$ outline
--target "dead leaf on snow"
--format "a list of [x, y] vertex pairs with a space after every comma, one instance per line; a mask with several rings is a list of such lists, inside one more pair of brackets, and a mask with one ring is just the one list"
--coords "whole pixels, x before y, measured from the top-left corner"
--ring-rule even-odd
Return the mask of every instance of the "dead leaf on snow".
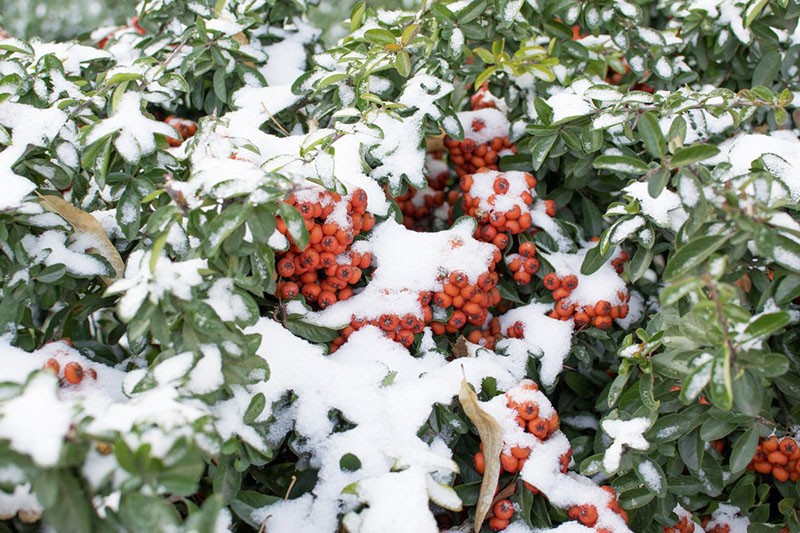
[[483, 451], [485, 459], [485, 469], [476, 508], [474, 531], [479, 532], [493, 501], [501, 469], [500, 458], [503, 445], [503, 436], [502, 429], [496, 419], [480, 407], [477, 394], [471, 389], [464, 376], [461, 383], [461, 389], [459, 393], [459, 400], [467, 416], [477, 429], [483, 445]]
[[44, 208], [57, 214], [70, 224], [75, 232], [91, 235], [97, 247], [90, 250], [106, 259], [114, 271], [114, 275], [110, 277], [101, 277], [102, 281], [108, 286], [123, 275], [125, 266], [120, 254], [113, 245], [101, 224], [90, 214], [74, 206], [60, 197], [50, 195], [46, 196], [37, 193]]

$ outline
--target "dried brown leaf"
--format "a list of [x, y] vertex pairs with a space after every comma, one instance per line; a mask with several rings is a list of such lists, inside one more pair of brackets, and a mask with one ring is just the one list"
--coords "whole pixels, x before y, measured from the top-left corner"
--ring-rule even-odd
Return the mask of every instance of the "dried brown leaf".
[[456, 340], [453, 346], [451, 351], [453, 360], [454, 359], [465, 357], [469, 354], [466, 345], [466, 338], [461, 334]]
[[459, 400], [467, 416], [477, 429], [483, 445], [483, 451], [485, 459], [485, 469], [478, 499], [475, 518], [474, 531], [479, 532], [493, 501], [501, 469], [500, 458], [503, 445], [503, 436], [502, 429], [496, 419], [481, 408], [477, 396], [464, 377], [461, 383], [461, 389], [459, 393]]
[[441, 151], [444, 150], [444, 145], [443, 143], [445, 134], [443, 132], [442, 134], [429, 136], [426, 141], [426, 151], [429, 152]]
[[110, 284], [122, 276], [125, 266], [121, 256], [113, 245], [101, 224], [90, 214], [74, 206], [60, 197], [54, 196], [44, 196], [37, 193], [44, 208], [57, 214], [70, 224], [75, 232], [89, 234], [97, 244], [93, 251], [107, 260], [115, 272], [112, 277], [101, 277], [104, 283]]

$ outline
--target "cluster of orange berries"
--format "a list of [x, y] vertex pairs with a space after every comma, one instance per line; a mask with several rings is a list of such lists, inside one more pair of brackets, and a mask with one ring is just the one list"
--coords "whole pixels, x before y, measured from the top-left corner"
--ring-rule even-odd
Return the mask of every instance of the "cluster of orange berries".
[[[474, 173], [483, 167], [492, 170], [498, 170], [498, 158], [505, 153], [516, 154], [517, 148], [509, 139], [507, 135], [493, 138], [487, 142], [479, 143], [467, 136], [461, 142], [446, 136], [444, 146], [448, 150], [450, 162], [454, 165], [457, 176]], [[474, 118], [471, 123], [472, 131], [479, 132], [486, 127], [485, 122], [480, 118]]]
[[167, 137], [166, 140], [169, 146], [174, 147], [180, 146], [185, 140], [195, 135], [197, 131], [197, 123], [191, 120], [173, 116], [168, 116], [163, 121], [173, 127], [179, 133], [179, 138]]
[[624, 291], [619, 291], [616, 296], [621, 303], [616, 306], [606, 300], [600, 300], [591, 305], [576, 305], [570, 301], [569, 296], [578, 286], [579, 281], [576, 275], [568, 275], [561, 277], [553, 271], [545, 276], [543, 280], [545, 288], [551, 291], [553, 297], [556, 301], [554, 309], [547, 315], [551, 318], [565, 320], [573, 319], [576, 327], [583, 328], [590, 325], [600, 329], [609, 329], [612, 325], [614, 319], [625, 318], [629, 311], [628, 301], [630, 300], [630, 294]]
[[[431, 188], [426, 190], [419, 190], [409, 187], [407, 191], [394, 199], [403, 215], [403, 224], [406, 228], [418, 231], [427, 231], [433, 227], [433, 219], [437, 210], [446, 204], [453, 206], [458, 199], [458, 191], [447, 192]], [[448, 216], [451, 206], [448, 211]]]
[[[521, 428], [535, 437], [540, 441], [545, 441], [560, 428], [560, 420], [556, 412], [548, 417], [540, 416], [540, 406], [535, 400], [529, 400], [518, 403], [507, 391], [506, 396], [506, 407], [516, 412], [515, 419]], [[521, 471], [530, 454], [530, 448], [522, 447], [512, 447], [508, 453], [502, 453], [500, 457], [501, 466], [504, 471], [512, 474]], [[482, 475], [485, 467], [485, 458], [481, 446], [480, 451], [475, 454], [474, 459], [476, 471]], [[518, 386], [523, 390], [539, 391], [538, 385], [530, 380], [523, 380]], [[562, 473], [566, 473], [571, 457], [571, 450], [560, 458]], [[526, 487], [534, 493], [539, 492], [536, 488], [526, 483]]]
[[488, 327], [481, 329], [475, 329], [467, 334], [466, 339], [470, 342], [480, 345], [488, 349], [493, 350], [496, 344], [496, 342], [502, 338], [500, 323], [498, 317], [492, 317], [488, 323]]
[[[691, 521], [687, 515], [684, 515], [676, 525], [672, 526], [665, 526], [663, 529], [663, 533], [693, 533], [695, 530], [695, 525], [693, 521]], [[707, 521], [710, 521], [710, 517], [709, 517]]]
[[473, 174], [466, 174], [461, 176], [459, 184], [463, 193], [463, 208], [465, 213], [478, 221], [477, 238], [485, 242], [492, 242], [503, 251], [509, 240], [508, 234], [515, 235], [529, 230], [532, 225], [532, 218], [529, 209], [534, 200], [536, 180], [534, 176], [528, 173], [499, 173], [484, 167], [479, 169]]
[[[418, 298], [422, 311], [422, 317], [411, 314], [400, 316], [396, 314], [385, 314], [375, 319], [353, 316], [350, 323], [332, 343], [332, 352], [342, 345], [352, 333], [367, 325], [373, 325], [381, 329], [387, 337], [398, 342], [406, 347], [410, 347], [415, 339], [415, 335], [422, 332], [428, 324], [436, 335], [458, 332], [468, 325], [482, 326], [488, 317], [488, 309], [498, 304], [501, 298], [497, 285], [499, 278], [494, 268], [501, 257], [497, 251], [487, 271], [481, 274], [472, 284], [468, 275], [460, 271], [453, 271], [441, 278], [442, 290], [436, 292], [426, 291], [419, 293]], [[434, 319], [433, 306], [438, 307], [440, 311], [450, 316], [445, 323]]]
[[790, 437], [779, 438], [773, 435], [759, 443], [753, 458], [748, 466], [749, 470], [764, 474], [771, 474], [778, 482], [785, 482], [790, 480], [794, 482], [800, 480], [800, 447], [794, 439]]
[[78, 362], [68, 362], [64, 367], [63, 377], [61, 374], [61, 364], [54, 358], [50, 358], [44, 363], [43, 368], [52, 371], [55, 375], [60, 377], [62, 385], [66, 383], [76, 385], [82, 382], [85, 376], [88, 375], [95, 380], [97, 379], [97, 372], [92, 368], [84, 369]]
[[474, 93], [470, 96], [470, 104], [472, 109], [475, 110], [490, 108], [496, 108], [498, 99], [490, 92], [488, 82], [484, 82], [482, 86]]
[[530, 241], [519, 244], [518, 253], [508, 254], [505, 259], [507, 266], [511, 272], [514, 280], [520, 285], [524, 285], [530, 283], [532, 277], [539, 269], [539, 261], [535, 258], [536, 252], [536, 247], [533, 242]]
[[[278, 285], [278, 294], [283, 299], [289, 299], [301, 294], [309, 304], [323, 310], [338, 301], [350, 298], [353, 294], [352, 286], [360, 281], [364, 270], [370, 267], [372, 260], [371, 253], [362, 254], [348, 249], [357, 235], [372, 229], [375, 223], [374, 215], [366, 212], [367, 194], [361, 189], [357, 189], [345, 199], [336, 192], [323, 191], [300, 197], [292, 193], [284, 202], [296, 207], [302, 216], [309, 235], [309, 245], [301, 250], [292, 240], [285, 222], [280, 217], [276, 218], [276, 229], [288, 238], [291, 244], [286, 252], [279, 253], [276, 267], [278, 275], [282, 278]], [[339, 219], [344, 209], [351, 223], [351, 227], [342, 226], [332, 218]]]
[[[598, 512], [596, 506], [591, 504], [584, 504], [571, 507], [568, 511], [568, 515], [570, 519], [578, 521], [585, 526], [593, 528], [596, 524], [598, 519]], [[605, 491], [612, 497], [608, 505], [608, 509], [617, 514], [627, 523], [628, 519], [627, 513], [618, 503], [616, 491], [611, 486], [602, 486], [599, 488]], [[601, 528], [596, 530], [599, 533], [612, 533], [608, 528]]]

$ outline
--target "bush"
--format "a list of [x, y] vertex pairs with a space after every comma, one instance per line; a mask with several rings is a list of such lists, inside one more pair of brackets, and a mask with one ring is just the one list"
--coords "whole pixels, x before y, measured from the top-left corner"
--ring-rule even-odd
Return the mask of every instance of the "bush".
[[0, 338], [5, 365], [0, 392], [0, 509], [6, 530], [30, 530], [38, 520], [58, 531], [120, 530], [419, 531], [458, 529], [525, 531], [796, 531], [800, 455], [796, 441], [800, 385], [797, 332], [800, 262], [797, 102], [800, 6], [789, 0], [662, 3], [482, 0], [425, 4], [417, 11], [381, 11], [358, 1], [349, 16], [350, 33], [330, 48], [305, 16], [317, 9], [298, 0], [214, 3], [174, 1], [141, 4], [128, 25], [92, 32], [79, 42], [0, 40], [0, 222]]

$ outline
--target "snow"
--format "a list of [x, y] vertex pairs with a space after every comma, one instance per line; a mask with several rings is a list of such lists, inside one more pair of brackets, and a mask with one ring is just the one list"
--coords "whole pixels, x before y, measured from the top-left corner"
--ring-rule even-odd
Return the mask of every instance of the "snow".
[[624, 280], [619, 276], [609, 260], [593, 273], [589, 275], [581, 274], [580, 268], [590, 247], [579, 249], [576, 253], [565, 253], [561, 252], [548, 254], [542, 252], [541, 257], [549, 263], [560, 277], [574, 274], [578, 279], [578, 285], [565, 300], [578, 306], [587, 305], [593, 305], [602, 299], [614, 305], [625, 303], [620, 298], [619, 293], [627, 293], [627, 286]]
[[485, 108], [474, 111], [468, 111], [460, 112], [457, 116], [464, 130], [464, 137], [474, 140], [476, 144], [483, 144], [489, 142], [495, 138], [508, 136], [509, 132], [510, 124], [504, 113], [497, 109], [493, 108]]
[[[789, 131], [775, 131], [768, 134], [755, 134], [741, 133], [719, 144], [720, 153], [705, 161], [705, 165], [718, 165], [722, 163], [729, 163], [731, 167], [720, 174], [721, 181], [734, 181], [739, 177], [748, 175], [752, 164], [757, 158], [762, 158], [765, 168], [779, 179], [788, 189], [792, 201], [800, 201], [800, 170], [796, 165], [800, 152], [800, 143], [795, 132]], [[780, 198], [786, 195], [775, 185], [770, 193], [773, 197]], [[747, 189], [753, 194], [752, 185]]]
[[582, 116], [593, 113], [596, 109], [593, 104], [587, 101], [581, 96], [567, 92], [562, 92], [548, 98], [546, 102], [553, 110], [552, 122], [556, 123], [573, 118]]
[[[34, 376], [20, 395], [0, 404], [0, 411], [4, 415], [0, 419], [0, 438], [8, 440], [10, 447], [20, 453], [27, 454], [41, 467], [48, 467], [57, 464], [65, 438], [69, 429], [72, 417], [68, 407], [64, 408], [57, 395], [58, 381], [52, 374], [42, 373]], [[30, 423], [35, 420], [35, 424]]]
[[725, 504], [719, 504], [719, 507], [712, 513], [710, 522], [705, 526], [710, 530], [719, 525], [729, 525], [729, 533], [747, 533], [751, 521], [745, 516], [740, 516], [742, 510], [733, 505]]
[[124, 320], [131, 320], [146, 299], [155, 304], [159, 302], [166, 294], [170, 294], [182, 300], [189, 300], [192, 296], [192, 288], [202, 283], [202, 277], [199, 270], [206, 267], [206, 259], [195, 259], [179, 262], [174, 262], [162, 255], [155, 261], [155, 268], [151, 270], [151, 251], [136, 250], [129, 255], [124, 278], [117, 281], [107, 289], [106, 294], [111, 295], [124, 293], [118, 304], [118, 312]]
[[680, 197], [675, 193], [665, 188], [658, 197], [654, 198], [649, 194], [647, 182], [635, 182], [622, 189], [625, 193], [638, 201], [640, 206], [641, 212], [649, 218], [657, 225], [661, 227], [670, 229], [675, 232], [679, 231], [688, 218], [688, 215], [681, 204]]
[[19, 207], [25, 196], [35, 189], [35, 185], [30, 181], [14, 172], [13, 167], [26, 152], [28, 145], [39, 147], [45, 147], [55, 138], [67, 120], [67, 115], [55, 106], [44, 109], [39, 109], [27, 104], [22, 104], [9, 100], [0, 103], [0, 125], [11, 129], [11, 144], [0, 151], [0, 180], [3, 184], [3, 193], [0, 197], [0, 210], [4, 210]]
[[650, 491], [657, 494], [661, 493], [662, 487], [662, 482], [661, 477], [652, 462], [648, 460], [644, 460], [638, 464], [636, 468]]
[[606, 419], [601, 422], [601, 426], [604, 432], [611, 438], [612, 442], [606, 449], [603, 459], [603, 466], [606, 472], [611, 473], [616, 472], [619, 468], [622, 455], [626, 449], [645, 450], [649, 449], [649, 442], [644, 438], [643, 433], [649, 429], [652, 423], [648, 418], [640, 417], [625, 421], [616, 419]]
[[541, 357], [540, 377], [544, 385], [548, 387], [554, 384], [571, 349], [573, 326], [572, 321], [562, 321], [546, 317], [547, 313], [553, 309], [551, 304], [532, 303], [511, 310], [500, 317], [501, 329], [505, 331], [518, 321], [524, 323], [524, 335], [522, 339], [508, 338], [498, 341], [497, 348], [514, 356], [526, 359], [529, 352]]
[[[421, 318], [422, 311], [418, 299], [419, 293], [423, 291], [440, 291], [443, 286], [442, 273], [448, 274], [453, 271], [462, 271], [473, 282], [487, 270], [493, 259], [494, 245], [478, 241], [473, 238], [474, 222], [470, 219], [465, 219], [447, 230], [433, 233], [420, 233], [409, 230], [391, 218], [376, 226], [368, 240], [357, 242], [353, 249], [359, 252], [371, 252], [376, 268], [369, 283], [363, 291], [346, 300], [337, 302], [323, 311], [307, 314], [306, 320], [315, 324], [330, 327], [338, 327], [348, 324], [353, 316], [369, 318], [376, 318], [385, 313], [401, 315], [410, 313]], [[303, 306], [290, 304], [288, 310], [295, 313], [305, 314]], [[424, 254], [411, 254], [408, 250], [425, 250]]]
[[232, 322], [239, 320], [246, 320], [249, 316], [249, 311], [246, 305], [243, 297], [233, 292], [234, 286], [233, 280], [229, 278], [218, 278], [208, 290], [208, 297], [205, 301], [209, 304], [223, 321]]
[[[263, 341], [258, 353], [270, 364], [271, 374], [269, 381], [257, 385], [254, 390], [265, 395], [268, 404], [260, 420], [276, 415], [271, 406], [290, 390], [298, 397], [291, 407], [295, 430], [302, 438], [297, 441], [298, 453], [308, 457], [311, 465], [321, 470], [313, 493], [294, 500], [279, 502], [256, 511], [252, 517], [259, 523], [268, 518], [269, 531], [331, 531], [337, 528], [339, 512], [355, 512], [361, 499], [370, 506], [357, 516], [348, 516], [347, 523], [361, 524], [363, 532], [394, 530], [384, 520], [413, 519], [417, 531], [438, 531], [428, 505], [427, 476], [449, 475], [457, 468], [450, 458], [441, 455], [441, 447], [425, 444], [417, 435], [419, 428], [428, 420], [433, 403], [449, 404], [458, 393], [463, 370], [468, 381], [478, 388], [484, 375], [496, 376], [499, 388], [510, 389], [524, 372], [525, 360], [495, 357], [487, 352], [449, 362], [436, 350], [413, 357], [400, 345], [388, 339], [376, 328], [368, 326], [352, 334], [344, 345], [332, 355], [324, 356], [322, 348], [296, 337], [272, 320], [262, 319], [247, 332], [261, 334]], [[330, 409], [337, 409], [355, 427], [333, 433], [334, 424], [327, 415]], [[342, 471], [338, 461], [347, 452], [360, 459], [361, 468], [353, 472]], [[383, 385], [384, 379], [391, 372], [396, 373], [390, 385]], [[357, 497], [341, 490], [353, 484]], [[372, 513], [376, 509], [392, 508], [392, 513]]]
[[120, 97], [117, 109], [107, 118], [94, 125], [86, 135], [85, 142], [86, 146], [93, 144], [107, 135], [119, 132], [113, 144], [121, 156], [130, 163], [136, 163], [144, 156], [151, 154], [156, 148], [154, 134], [160, 134], [169, 137], [177, 137], [174, 129], [165, 123], [147, 118], [142, 113], [141, 95], [134, 92], [126, 92]]
[[76, 276], [83, 277], [89, 277], [108, 274], [106, 266], [99, 260], [85, 253], [90, 246], [82, 246], [79, 240], [66, 247], [67, 235], [61, 231], [49, 230], [38, 236], [31, 234], [25, 235], [20, 243], [29, 255], [31, 260], [36, 263], [42, 263], [48, 266], [61, 264], [65, 266], [66, 270]]

